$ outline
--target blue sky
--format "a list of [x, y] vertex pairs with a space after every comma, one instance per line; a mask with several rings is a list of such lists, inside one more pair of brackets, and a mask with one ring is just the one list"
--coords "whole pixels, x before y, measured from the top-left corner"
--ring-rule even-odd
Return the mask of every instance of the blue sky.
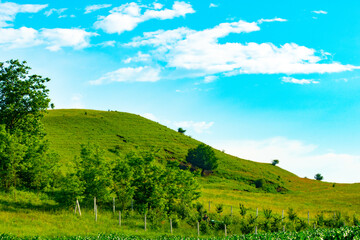
[[358, 146], [360, 141], [360, 75], [360, 2], [356, 1], [212, 1], [203, 0], [191, 1], [150, 0], [138, 1], [72, 1], [24, 0], [20, 1], [0, 1], [0, 62], [12, 59], [26, 60], [35, 73], [51, 78], [49, 85], [51, 98], [57, 108], [82, 108], [104, 110], [108, 109], [135, 113], [156, 121], [174, 129], [181, 127], [187, 130], [187, 134], [225, 152], [244, 158], [269, 163], [274, 159], [280, 159], [279, 166], [293, 172], [301, 177], [313, 178], [316, 173], [322, 173], [325, 181], [346, 182], [360, 182], [360, 151]]

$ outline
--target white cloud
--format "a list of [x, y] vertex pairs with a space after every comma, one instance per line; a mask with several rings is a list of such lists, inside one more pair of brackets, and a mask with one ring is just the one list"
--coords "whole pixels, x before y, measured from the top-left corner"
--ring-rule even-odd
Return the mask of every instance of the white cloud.
[[312, 11], [313, 13], [318, 14], [328, 14], [328, 12], [327, 11], [319, 10], [317, 11]]
[[205, 76], [219, 73], [223, 73], [227, 76], [242, 74], [275, 74], [282, 73], [289, 74], [312, 73], [329, 73], [347, 71], [360, 68], [355, 66], [342, 64], [324, 59], [322, 51], [318, 52], [314, 49], [309, 48], [292, 43], [287, 43], [281, 46], [276, 46], [271, 43], [256, 43], [252, 42], [244, 44], [235, 42], [218, 43], [219, 39], [227, 36], [231, 33], [248, 33], [261, 30], [257, 23], [253, 22], [237, 21], [239, 22], [222, 23], [212, 28], [200, 31], [196, 31], [186, 28], [181, 28], [167, 31], [161, 30], [154, 32], [144, 33], [143, 37], [134, 38], [134, 40], [126, 45], [133, 47], [148, 45], [155, 49], [150, 53], [155, 59], [167, 62], [167, 67], [188, 71], [197, 76]]
[[66, 15], [61, 15], [63, 12], [67, 10], [67, 8], [64, 8], [58, 9], [53, 8], [49, 10], [44, 13], [47, 17], [48, 17], [54, 13], [55, 13], [60, 16], [58, 17], [61, 18], [65, 16]]
[[262, 19], [258, 20], [259, 25], [260, 24], [264, 22], [287, 22], [287, 19], [279, 18], [274, 18], [272, 19]]
[[0, 28], [0, 47], [4, 49], [6, 49], [23, 48], [30, 47], [42, 44], [42, 40], [40, 40], [39, 36], [39, 32], [32, 28], [22, 27], [18, 29], [8, 28]]
[[298, 84], [304, 85], [302, 84], [317, 84], [320, 82], [313, 79], [298, 79], [291, 77], [282, 77], [282, 82]]
[[239, 140], [218, 142], [213, 144], [217, 149], [223, 149], [228, 153], [243, 158], [255, 161], [269, 163], [274, 159], [279, 159], [280, 163], [279, 166], [296, 174], [303, 177], [313, 178], [316, 173], [321, 173], [324, 177], [324, 181], [344, 182], [342, 183], [360, 182], [360, 176], [358, 173], [358, 169], [360, 169], [360, 156], [345, 154], [341, 154], [330, 152], [322, 152], [318, 153], [318, 146], [311, 144], [306, 144], [298, 140], [292, 140], [282, 137], [275, 137], [270, 139], [260, 140]]
[[159, 80], [160, 80], [160, 69], [147, 66], [143, 67], [138, 67], [134, 68], [130, 67], [125, 68], [121, 68], [115, 71], [107, 73], [103, 76], [95, 81], [91, 81], [90, 84], [95, 85], [112, 82], [155, 82]]
[[159, 3], [153, 3], [154, 9], [159, 10], [157, 9], [162, 9], [163, 7], [163, 5]]
[[84, 109], [85, 108], [83, 103], [82, 100], [83, 96], [80, 94], [74, 94], [71, 99], [71, 108], [82, 109]]
[[156, 117], [154, 114], [150, 113], [145, 113], [140, 116], [144, 117], [153, 121], [162, 122], [163, 124], [168, 126], [176, 130], [181, 127], [189, 132], [193, 131], [196, 133], [201, 134], [207, 132], [214, 124], [214, 122], [207, 122], [203, 121], [199, 122], [191, 121], [178, 121], [162, 120]]
[[85, 10], [85, 14], [86, 14], [99, 10], [104, 8], [108, 8], [112, 6], [111, 4], [98, 4], [96, 5], [91, 5], [86, 7]]
[[0, 1], [0, 27], [6, 27], [11, 26], [13, 21], [14, 21], [17, 14], [20, 13], [36, 13], [40, 11], [48, 6], [47, 4], [42, 5], [36, 4], [18, 4], [10, 2], [2, 3]]
[[80, 49], [85, 48], [90, 46], [90, 37], [93, 36], [97, 36], [97, 34], [95, 33], [86, 32], [85, 30], [81, 29], [75, 29], [77, 28], [70, 29], [56, 28], [54, 29], [42, 29], [42, 36], [45, 40], [48, 46], [47, 49], [51, 51], [57, 51], [64, 47], [72, 47], [75, 49]]
[[116, 41], [112, 40], [111, 41], [107, 41], [97, 44], [98, 46], [105, 47], [114, 47], [116, 43]]
[[218, 7], [218, 5], [213, 3], [210, 3], [209, 8], [214, 8]]
[[57, 51], [64, 47], [71, 47], [75, 49], [80, 49], [85, 48], [90, 46], [90, 37], [98, 35], [95, 33], [91, 33], [81, 29], [62, 29], [58, 28], [54, 29], [42, 29], [39, 31], [32, 28], [22, 27], [18, 29], [10, 28], [0, 28], [0, 47], [4, 49], [9, 48], [11, 49], [16, 48], [23, 48], [35, 46], [40, 45], [46, 45], [48, 50], [53, 51]]
[[127, 63], [136, 62], [145, 62], [151, 59], [151, 56], [148, 54], [143, 54], [140, 50], [135, 57], [130, 57], [124, 60], [124, 63], [129, 64]]
[[219, 78], [216, 76], [205, 76], [204, 81], [204, 83], [209, 83], [213, 82]]
[[209, 122], [201, 121], [203, 122], [185, 121], [181, 121], [179, 122], [174, 122], [173, 125], [177, 128], [181, 127], [185, 129], [190, 129], [200, 134], [205, 132], [213, 126], [214, 122]]
[[101, 29], [107, 33], [116, 33], [120, 34], [126, 31], [130, 31], [137, 27], [141, 22], [147, 21], [151, 19], [158, 19], [163, 20], [168, 19], [172, 19], [176, 17], [184, 16], [187, 14], [195, 12], [190, 4], [183, 2], [179, 2], [175, 1], [171, 9], [167, 9], [161, 10], [158, 8], [163, 7], [158, 4], [153, 5], [152, 9], [147, 9], [142, 15], [141, 10], [146, 6], [139, 5], [135, 2], [124, 4], [119, 7], [113, 8], [108, 16], [100, 18], [94, 25], [94, 28]]
[[141, 116], [148, 119], [153, 121], [157, 121], [158, 120], [156, 116], [154, 114], [150, 113], [143, 113], [145, 114], [141, 114]]

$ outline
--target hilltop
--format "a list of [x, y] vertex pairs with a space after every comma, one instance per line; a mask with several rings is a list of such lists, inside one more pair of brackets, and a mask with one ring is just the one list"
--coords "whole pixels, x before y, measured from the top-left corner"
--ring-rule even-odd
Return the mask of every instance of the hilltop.
[[[298, 211], [304, 217], [308, 210], [313, 212], [338, 210], [351, 214], [360, 210], [360, 184], [336, 184], [300, 178], [285, 170], [267, 163], [260, 163], [238, 158], [217, 150], [216, 155], [219, 160], [219, 167], [214, 174], [204, 177], [198, 177], [202, 187], [202, 196], [200, 200], [205, 203], [211, 201], [213, 205], [220, 203], [225, 204], [225, 211], [230, 211], [230, 206], [237, 208], [238, 204], [242, 203], [253, 209], [260, 208], [270, 208], [277, 212], [290, 207]], [[164, 161], [184, 162], [188, 149], [197, 146], [200, 142], [188, 136], [179, 133], [158, 123], [134, 114], [112, 111], [102, 111], [79, 109], [67, 109], [65, 110], [50, 110], [43, 120], [51, 149], [59, 154], [64, 164], [80, 154], [80, 144], [95, 143], [105, 150], [107, 157], [115, 157], [113, 152], [116, 148], [123, 154], [133, 151], [157, 151]], [[260, 182], [261, 187], [255, 183]]]

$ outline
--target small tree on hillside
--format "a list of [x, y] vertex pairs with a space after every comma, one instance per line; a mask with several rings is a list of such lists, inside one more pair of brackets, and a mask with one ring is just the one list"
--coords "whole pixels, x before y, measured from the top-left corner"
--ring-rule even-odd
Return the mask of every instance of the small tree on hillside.
[[275, 165], [279, 164], [279, 160], [275, 159], [276, 160], [273, 160], [271, 164], [274, 166], [277, 166]]
[[182, 128], [178, 128], [178, 132], [182, 134], [183, 134], [187, 131], [186, 130]]
[[317, 173], [314, 177], [314, 179], [319, 181], [323, 180], [323, 176], [319, 173]]
[[191, 163], [193, 165], [203, 169], [204, 170], [213, 170], [217, 168], [218, 166], [217, 159], [214, 151], [211, 147], [204, 144], [199, 144], [198, 147], [191, 149], [188, 150], [188, 153], [186, 157], [187, 162]]

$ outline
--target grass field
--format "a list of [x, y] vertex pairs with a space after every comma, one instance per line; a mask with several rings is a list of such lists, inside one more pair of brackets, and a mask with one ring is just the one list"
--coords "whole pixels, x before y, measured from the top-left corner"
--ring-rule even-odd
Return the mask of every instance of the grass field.
[[[282, 211], [292, 207], [300, 217], [306, 218], [309, 210], [311, 221], [318, 212], [323, 211], [327, 214], [331, 214], [335, 211], [340, 211], [345, 216], [351, 216], [356, 213], [360, 214], [360, 184], [336, 184], [300, 178], [289, 172], [271, 164], [259, 163], [234, 157], [217, 150], [216, 154], [219, 159], [219, 167], [214, 174], [206, 177], [198, 177], [200, 182], [202, 195], [199, 200], [207, 207], [211, 200], [211, 212], [215, 211], [215, 205], [224, 204], [224, 214], [229, 214], [232, 206], [233, 214], [239, 215], [239, 202], [250, 208], [250, 213], [267, 208], [280, 215]], [[111, 111], [79, 110], [51, 110], [43, 120], [51, 149], [59, 154], [64, 165], [72, 161], [80, 153], [80, 144], [95, 143], [101, 146], [106, 152], [107, 157], [115, 157], [111, 150], [117, 148], [121, 149], [122, 154], [139, 150], [157, 151], [164, 160], [171, 160], [184, 161], [189, 148], [196, 147], [200, 142], [157, 123], [133, 114]], [[84, 209], [84, 216], [80, 219], [73, 214], [73, 209], [58, 209], [53, 201], [42, 195], [19, 192], [18, 195], [5, 193], [0, 193], [0, 232], [10, 233], [20, 236], [28, 235], [35, 236], [80, 235], [115, 232], [119, 232], [116, 219], [110, 211], [98, 217], [103, 220], [102, 224], [95, 224], [91, 210]], [[142, 226], [134, 222], [131, 228], [122, 227], [121, 232], [131, 234], [135, 232], [143, 234]], [[261, 188], [256, 188], [254, 182], [259, 179], [264, 179], [265, 184], [271, 191]], [[149, 231], [145, 235], [150, 236], [159, 234], [159, 231]], [[194, 230], [185, 227], [180, 234], [185, 234]], [[160, 233], [167, 233], [164, 228]]]

